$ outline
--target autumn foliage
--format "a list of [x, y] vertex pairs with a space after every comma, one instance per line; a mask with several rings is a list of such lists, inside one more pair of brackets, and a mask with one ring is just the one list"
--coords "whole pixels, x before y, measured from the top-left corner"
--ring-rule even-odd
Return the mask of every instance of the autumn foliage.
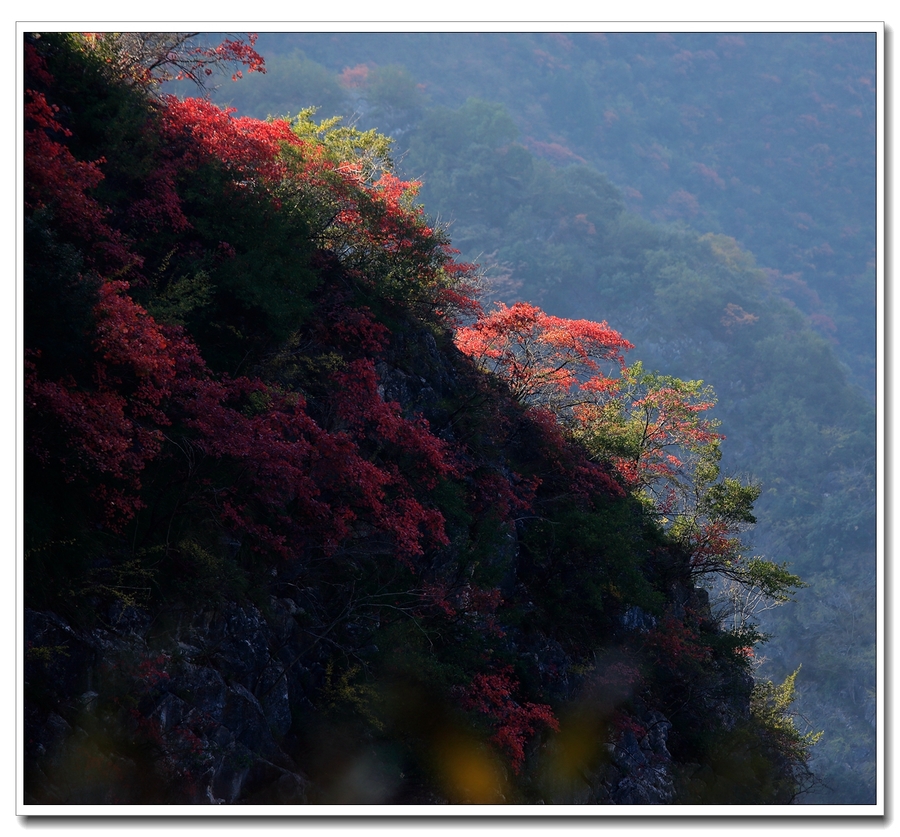
[[[309, 543], [312, 532], [319, 532], [318, 546], [327, 550], [346, 539], [361, 519], [394, 537], [400, 555], [421, 553], [423, 539], [443, 543], [441, 515], [422, 506], [406, 475], [368, 460], [366, 446], [388, 444], [406, 452], [414, 479], [429, 484], [452, 469], [442, 443], [429, 434], [423, 420], [401, 418], [397, 407], [379, 399], [371, 359], [352, 360], [333, 376], [336, 430], [329, 432], [307, 414], [302, 396], [285, 396], [260, 379], [212, 375], [190, 337], [176, 327], [162, 326], [133, 298], [128, 281], [102, 275], [111, 266], [142, 265], [142, 257], [126, 249], [128, 239], [106, 224], [108, 213], [90, 194], [103, 178], [102, 161], [84, 163], [75, 159], [63, 141], [68, 134], [42, 92], [29, 91], [27, 106], [27, 204], [31, 212], [52, 211], [58, 223], [88, 245], [91, 271], [82, 281], [97, 284], [90, 365], [76, 378], [44, 379], [40, 351], [30, 353], [26, 386], [29, 409], [44, 418], [34, 420], [29, 449], [49, 465], [52, 450], [63, 451], [62, 472], [66, 479], [91, 483], [102, 474], [113, 479], [92, 487], [101, 519], [120, 528], [143, 506], [141, 475], [163, 452], [165, 437], [176, 443], [169, 456], [186, 445], [214, 461], [252, 462], [238, 482], [219, 489], [208, 477], [198, 481], [199, 496], [211, 496], [224, 524], [283, 554]], [[318, 199], [344, 207], [323, 231], [322, 247], [362, 233], [362, 243], [399, 256], [408, 250], [439, 272], [449, 263], [444, 243], [404, 201], [408, 185], [387, 174], [371, 185], [359, 181], [353, 165], [343, 167], [322, 148], [299, 139], [287, 121], [262, 122], [234, 116], [204, 100], [164, 97], [159, 104], [158, 129], [164, 142], [157, 168], [146, 173], [152, 198], [137, 202], [130, 211], [176, 235], [193, 228], [178, 192], [178, 180], [213, 163], [227, 172], [230, 191], [250, 190], [279, 204], [318, 189], [325, 193]], [[362, 335], [369, 321], [348, 308], [339, 327], [347, 340], [351, 322]], [[248, 398], [267, 404], [257, 415], [246, 413]], [[205, 246], [215, 253], [230, 247], [229, 242], [211, 241]], [[253, 505], [269, 508], [265, 523], [254, 517]], [[29, 44], [29, 61], [40, 64]], [[428, 282], [427, 273], [409, 280]]]
[[459, 348], [486, 369], [503, 377], [516, 399], [559, 412], [580, 400], [581, 394], [603, 392], [616, 384], [604, 373], [604, 366], [624, 367], [623, 353], [634, 346], [605, 324], [582, 320], [573, 321], [549, 315], [532, 305], [520, 302], [510, 307], [498, 302], [496, 310], [480, 318], [473, 325], [457, 330], [456, 341]]
[[[572, 689], [564, 663], [537, 667], [538, 654], [521, 652], [534, 634], [568, 660], [589, 660], [600, 637], [617, 637], [632, 603], [661, 614], [668, 587], [740, 562], [738, 530], [751, 520], [752, 491], [718, 478], [716, 424], [703, 418], [714, 398], [701, 384], [648, 374], [624, 361], [631, 344], [605, 323], [562, 319], [523, 302], [483, 312], [475, 296], [476, 268], [457, 261], [449, 239], [414, 202], [419, 184], [395, 176], [384, 138], [311, 118], [254, 120], [199, 98], [182, 99], [160, 92], [161, 80], [204, 75], [221, 64], [264, 71], [252, 39], [199, 48], [183, 38], [59, 35], [26, 39], [25, 139], [26, 331], [24, 380], [28, 603], [89, 612], [85, 623], [139, 606], [136, 588], [159, 614], [197, 605], [198, 590], [215, 602], [252, 599], [262, 610], [287, 599], [304, 642], [304, 672], [343, 670], [327, 702], [331, 710], [343, 700], [365, 740], [387, 728], [371, 680], [414, 681], [439, 692], [447, 717], [464, 717], [519, 776], [532, 758], [529, 741], [560, 730], [555, 707]], [[134, 732], [171, 762], [171, 776], [185, 776], [183, 760], [210, 763], [205, 724], [178, 722], [168, 732], [140, 705], [131, 707]], [[645, 660], [661, 669], [710, 659], [702, 639], [670, 612], [646, 641]], [[169, 682], [168, 656], [159, 653], [125, 674], [148, 705]], [[71, 105], [98, 89], [103, 94], [97, 112]], [[643, 566], [657, 560], [669, 574], [654, 578]]]
[[462, 704], [467, 708], [488, 716], [495, 730], [491, 740], [509, 756], [513, 770], [517, 773], [521, 770], [525, 759], [524, 745], [541, 725], [559, 732], [559, 725], [549, 706], [532, 703], [520, 704], [512, 697], [518, 685], [508, 670], [497, 673], [477, 674], [463, 695]]
[[547, 434], [556, 423], [586, 444], [596, 457], [613, 465], [623, 484], [632, 490], [652, 490], [657, 494], [661, 510], [672, 508], [676, 486], [682, 488], [691, 478], [685, 471], [688, 457], [723, 438], [715, 432], [716, 423], [701, 416], [716, 403], [710, 389], [701, 387], [702, 382], [685, 382], [671, 377], [646, 374], [639, 362], [628, 368], [623, 354], [634, 346], [605, 324], [550, 316], [531, 304], [517, 303], [510, 308], [499, 302], [495, 311], [478, 318], [473, 325], [457, 330], [456, 345], [486, 371], [503, 379], [514, 397], [530, 407], [537, 422], [547, 425]]

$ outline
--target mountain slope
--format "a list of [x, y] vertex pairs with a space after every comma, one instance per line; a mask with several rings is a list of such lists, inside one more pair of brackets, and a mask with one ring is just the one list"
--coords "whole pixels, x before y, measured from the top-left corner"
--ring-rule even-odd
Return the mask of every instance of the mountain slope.
[[[788, 803], [807, 787], [810, 739], [791, 721], [792, 682], [754, 685], [749, 662], [757, 631], [720, 625], [696, 579], [712, 571], [787, 596], [800, 580], [743, 561], [739, 537], [755, 491], [717, 476], [718, 435], [702, 419], [695, 386], [623, 366], [627, 341], [605, 325], [538, 317], [538, 360], [524, 389], [506, 367], [489, 370], [467, 333], [496, 324], [471, 296], [475, 277], [413, 200], [415, 187], [395, 177], [383, 138], [301, 119], [265, 123], [228, 114], [204, 100], [162, 96], [124, 40], [61, 34], [26, 38], [25, 800], [27, 804], [578, 803]], [[701, 503], [665, 519], [652, 491], [684, 476]], [[512, 325], [501, 330], [508, 360], [534, 356]], [[536, 397], [580, 392], [600, 415]], [[658, 417], [658, 447], [630, 437], [650, 416]], [[705, 470], [682, 468], [675, 447], [696, 452]], [[590, 379], [558, 378], [560, 364], [594, 373]], [[684, 414], [673, 436], [662, 418], [663, 408]], [[577, 338], [590, 339], [609, 369], [599, 366]]]

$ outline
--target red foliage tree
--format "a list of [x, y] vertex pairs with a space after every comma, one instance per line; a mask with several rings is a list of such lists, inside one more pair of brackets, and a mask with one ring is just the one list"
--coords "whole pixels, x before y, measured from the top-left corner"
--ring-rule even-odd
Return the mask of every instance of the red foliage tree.
[[531, 702], [520, 704], [512, 697], [519, 684], [511, 674], [511, 668], [506, 667], [501, 673], [477, 674], [462, 696], [462, 704], [464, 708], [477, 711], [489, 716], [495, 729], [491, 741], [509, 756], [514, 772], [519, 773], [524, 763], [524, 745], [540, 725], [559, 732], [559, 724], [550, 706]]
[[569, 320], [549, 315], [532, 305], [520, 302], [510, 307], [498, 302], [497, 310], [478, 319], [474, 325], [459, 329], [456, 335], [457, 346], [483, 368], [502, 377], [509, 385], [513, 396], [525, 403], [549, 408], [558, 413], [581, 400], [581, 390], [596, 392], [616, 389], [616, 381], [604, 373], [603, 365], [624, 368], [623, 352], [634, 347], [606, 324], [582, 320]]

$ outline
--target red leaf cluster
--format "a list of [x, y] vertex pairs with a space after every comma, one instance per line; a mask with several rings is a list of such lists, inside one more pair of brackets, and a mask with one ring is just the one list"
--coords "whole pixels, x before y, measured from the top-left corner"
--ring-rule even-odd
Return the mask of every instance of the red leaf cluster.
[[457, 347], [484, 368], [501, 376], [507, 381], [514, 396], [522, 401], [537, 405], [556, 407], [569, 404], [574, 394], [591, 380], [589, 387], [602, 388], [606, 380], [601, 367], [602, 362], [612, 362], [620, 368], [624, 366], [623, 352], [634, 347], [606, 324], [582, 320], [569, 320], [549, 315], [531, 304], [520, 302], [510, 307], [498, 302], [496, 311], [479, 319], [474, 325], [459, 329], [456, 336]]
[[[92, 388], [81, 386], [71, 376], [60, 380], [45, 380], [39, 373], [40, 356], [33, 352], [26, 364], [25, 384], [26, 406], [30, 420], [29, 449], [47, 463], [53, 456], [67, 481], [79, 480], [92, 485], [92, 493], [101, 505], [103, 520], [118, 529], [144, 504], [140, 497], [142, 471], [162, 450], [163, 428], [171, 424], [165, 408], [176, 384], [179, 352], [188, 345], [182, 336], [166, 337], [158, 324], [127, 293], [127, 283], [107, 280], [99, 286], [99, 299], [94, 309]], [[111, 484], [103, 480], [104, 476], [115, 479]]]
[[507, 668], [500, 673], [477, 674], [462, 696], [462, 704], [465, 709], [477, 711], [489, 716], [495, 729], [491, 741], [509, 756], [514, 772], [519, 773], [524, 763], [524, 745], [535, 732], [540, 724], [559, 732], [559, 724], [550, 707], [545, 704], [527, 703], [520, 705], [512, 696], [520, 684], [511, 675], [511, 669]]
[[[87, 162], [77, 160], [63, 141], [72, 134], [58, 121], [59, 107], [49, 102], [44, 93], [33, 89], [25, 89], [25, 144], [24, 167], [25, 205], [27, 211], [51, 210], [58, 225], [70, 236], [86, 245], [85, 252], [95, 267], [120, 270], [140, 261], [128, 251], [124, 237], [107, 223], [108, 212], [89, 193], [104, 179], [100, 167], [104, 159]], [[26, 44], [29, 65], [43, 66], [32, 45]], [[38, 77], [46, 76], [45, 69]]]
[[647, 635], [647, 645], [657, 662], [674, 671], [680, 670], [686, 660], [702, 662], [710, 658], [711, 652], [710, 648], [700, 643], [697, 633], [682, 620], [670, 616], [661, 620]]
[[[133, 297], [125, 279], [101, 278], [89, 326], [90, 368], [50, 381], [44, 376], [40, 352], [29, 353], [26, 377], [30, 451], [68, 480], [89, 486], [102, 522], [119, 531], [145, 504], [144, 476], [150, 464], [188, 450], [193, 498], [240, 538], [286, 557], [311, 548], [332, 552], [348, 540], [374, 530], [389, 538], [402, 561], [447, 543], [441, 514], [422, 498], [439, 478], [455, 473], [445, 444], [431, 433], [424, 419], [403, 417], [398, 406], [381, 398], [372, 358], [384, 348], [386, 331], [367, 310], [339, 303], [329, 315], [324, 347], [349, 358], [331, 382], [332, 429], [317, 423], [301, 396], [287, 394], [258, 379], [213, 376], [187, 333], [160, 325]], [[353, 161], [343, 166], [318, 143], [301, 140], [287, 122], [238, 118], [204, 100], [163, 97], [146, 129], [160, 132], [155, 163], [142, 184], [143, 195], [124, 214], [139, 219], [152, 231], [190, 229], [178, 191], [179, 178], [210, 163], [229, 172], [233, 189], [264, 190], [274, 202], [289, 194], [343, 207], [330, 235], [340, 231], [351, 252], [366, 249], [413, 262], [409, 282], [436, 283], [443, 269], [463, 271], [445, 250], [445, 241], [427, 226], [408, 201], [416, 188], [387, 173], [371, 185], [362, 181]], [[29, 89], [26, 104], [26, 209], [52, 208], [56, 222], [79, 246], [97, 254], [90, 265], [104, 278], [141, 261], [127, 249], [125, 237], [110, 225], [110, 213], [89, 194], [103, 179], [98, 163], [77, 161], [65, 143], [68, 135], [44, 93]], [[250, 62], [250, 69], [259, 69], [251, 48], [226, 40], [215, 55]], [[33, 79], [53, 81], [29, 44]], [[234, 250], [228, 242], [217, 242], [216, 255]]]

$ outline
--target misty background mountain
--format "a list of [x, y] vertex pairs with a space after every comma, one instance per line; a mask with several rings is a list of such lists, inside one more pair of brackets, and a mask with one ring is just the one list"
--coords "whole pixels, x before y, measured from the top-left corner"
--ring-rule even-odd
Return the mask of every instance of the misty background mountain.
[[772, 637], [759, 673], [779, 681], [800, 665], [798, 706], [813, 728], [825, 730], [811, 764], [821, 782], [806, 803], [874, 803], [876, 772], [876, 446], [874, 400], [877, 389], [875, 248], [876, 188], [876, 39], [872, 33], [482, 34], [261, 34], [257, 43], [269, 71], [220, 88], [212, 98], [250, 116], [291, 115], [307, 107], [392, 136], [400, 175], [422, 180], [420, 198], [430, 216], [448, 227], [455, 246], [484, 269], [487, 299], [532, 301], [554, 315], [604, 320], [639, 347], [629, 359], [714, 386], [725, 432], [723, 469], [761, 483], [753, 551], [789, 565], [809, 583], [794, 603], [761, 616]]

